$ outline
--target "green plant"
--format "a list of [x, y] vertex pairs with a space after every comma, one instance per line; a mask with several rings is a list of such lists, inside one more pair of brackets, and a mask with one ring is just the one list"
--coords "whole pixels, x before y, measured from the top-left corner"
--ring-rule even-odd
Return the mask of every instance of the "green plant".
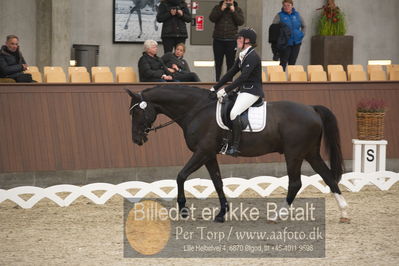
[[385, 112], [386, 110], [386, 102], [384, 101], [385, 100], [372, 98], [373, 99], [364, 99], [359, 102], [357, 106], [357, 110], [358, 112], [369, 113], [378, 113]]
[[327, 4], [321, 8], [323, 11], [319, 21], [319, 34], [323, 36], [345, 35], [346, 31], [346, 26], [344, 13], [340, 9], [339, 7], [335, 5], [335, 0], [327, 0]]

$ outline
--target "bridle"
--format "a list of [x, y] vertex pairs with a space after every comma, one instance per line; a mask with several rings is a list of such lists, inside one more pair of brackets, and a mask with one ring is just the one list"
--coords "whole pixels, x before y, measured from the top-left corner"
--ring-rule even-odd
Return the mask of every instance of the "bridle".
[[[188, 114], [182, 114], [182, 115], [165, 123], [159, 125], [154, 127], [146, 127], [144, 130], [144, 134], [148, 135], [151, 131], [157, 131], [157, 130], [168, 126], [184, 118]], [[130, 107], [129, 111], [133, 116], [132, 112], [134, 108], [138, 106], [139, 107], [144, 111], [148, 105], [146, 101], [143, 98], [141, 93], [139, 93], [140, 97], [140, 101]], [[215, 102], [217, 99], [216, 100], [212, 100], [212, 101], [206, 104], [197, 110], [194, 114], [195, 115], [206, 107]], [[147, 123], [147, 119], [145, 111], [144, 114], [144, 119]]]
[[145, 127], [144, 131], [143, 131], [145, 135], [148, 135], [149, 132], [153, 130], [156, 130], [156, 128], [150, 128], [147, 126], [148, 122], [147, 123], [148, 119], [145, 112], [144, 112], [146, 108], [148, 105], [146, 101], [145, 102], [141, 94], [141, 93], [138, 93], [140, 97], [140, 101], [133, 105], [129, 108], [129, 111], [133, 118], [133, 109], [138, 106], [141, 110], [142, 109], [144, 113]]

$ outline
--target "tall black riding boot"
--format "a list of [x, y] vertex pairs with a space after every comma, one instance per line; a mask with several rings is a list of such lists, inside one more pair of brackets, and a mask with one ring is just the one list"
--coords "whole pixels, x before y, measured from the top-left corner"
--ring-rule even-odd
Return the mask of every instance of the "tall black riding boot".
[[232, 129], [233, 135], [233, 143], [231, 147], [227, 150], [226, 154], [229, 155], [236, 157], [240, 154], [239, 148], [241, 133], [241, 121], [240, 116], [238, 116], [232, 121], [233, 123], [233, 127], [232, 125], [233, 131]]

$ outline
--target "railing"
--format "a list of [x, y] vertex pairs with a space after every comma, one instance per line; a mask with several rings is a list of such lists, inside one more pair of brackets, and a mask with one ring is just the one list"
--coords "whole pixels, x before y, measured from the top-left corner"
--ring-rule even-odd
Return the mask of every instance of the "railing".
[[[151, 83], [119, 84], [69, 84], [0, 84], [0, 173], [17, 172], [71, 170], [86, 169], [178, 166], [184, 165], [191, 155], [185, 144], [181, 129], [174, 125], [150, 134], [148, 142], [142, 146], [133, 145], [131, 138], [131, 123], [128, 111], [130, 98], [122, 89], [127, 88], [137, 92], [155, 85]], [[356, 139], [356, 122], [355, 118], [357, 102], [366, 97], [383, 98], [389, 107], [385, 117], [385, 138], [388, 142], [387, 158], [399, 158], [399, 104], [399, 82], [362, 82], [344, 83], [326, 82], [310, 83], [280, 82], [263, 84], [267, 101], [289, 100], [311, 105], [324, 105], [331, 109], [337, 117], [339, 123], [344, 159], [352, 159], [352, 139]], [[277, 162], [284, 161], [284, 156], [277, 154], [251, 158], [234, 158], [223, 156], [218, 157], [219, 163], [226, 164]], [[214, 83], [198, 83], [194, 85], [209, 89]], [[170, 120], [164, 116], [159, 116], [155, 124]]]
[[[28, 186], [18, 187], [7, 190], [0, 189], [0, 204], [6, 200], [12, 201], [23, 208], [31, 208], [41, 200], [47, 198], [62, 207], [68, 206], [74, 202], [79, 197], [83, 196], [90, 200], [96, 204], [104, 204], [112, 197], [117, 194], [131, 201], [138, 201], [151, 193], [157, 197], [170, 200], [176, 198], [177, 193], [176, 180], [161, 180], [151, 183], [132, 181], [123, 183], [116, 185], [105, 183], [96, 183], [83, 186], [65, 185], [59, 185], [43, 188]], [[265, 197], [270, 195], [277, 189], [282, 188], [288, 190], [288, 176], [278, 178], [270, 176], [259, 176], [251, 179], [235, 178], [227, 178], [223, 180], [225, 195], [229, 198], [236, 198], [241, 196], [246, 190], [251, 189], [257, 193], [260, 197]], [[343, 175], [340, 184], [349, 191], [354, 192], [358, 192], [366, 186], [373, 185], [377, 187], [381, 190], [387, 190], [399, 180], [399, 173], [384, 171], [365, 174], [366, 173], [347, 173]], [[207, 198], [215, 191], [214, 186], [211, 180], [198, 178], [189, 180], [185, 183], [185, 190], [194, 197], [202, 199]], [[302, 189], [297, 193], [300, 193], [308, 187], [312, 186], [323, 193], [329, 193], [330, 189], [324, 183], [319, 175], [307, 176], [302, 176]], [[31, 194], [30, 198], [25, 200], [20, 196], [24, 194]], [[57, 193], [70, 193], [64, 198], [60, 197]], [[96, 191], [104, 192], [100, 197], [95, 194]], [[133, 194], [128, 190], [134, 190], [137, 191]], [[234, 189], [229, 188], [234, 185]], [[163, 189], [167, 188], [168, 192]], [[266, 185], [266, 189], [262, 187]]]

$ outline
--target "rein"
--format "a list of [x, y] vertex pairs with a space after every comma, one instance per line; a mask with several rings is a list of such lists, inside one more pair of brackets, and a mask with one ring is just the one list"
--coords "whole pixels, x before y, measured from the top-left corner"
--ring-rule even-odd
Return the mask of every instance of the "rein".
[[150, 128], [146, 128], [144, 131], [145, 134], [147, 134], [152, 131], [155, 131], [156, 133], [156, 130], [166, 127], [174, 123], [178, 120], [182, 118], [183, 117], [180, 117], [174, 120], [169, 121], [163, 124], [161, 124], [155, 127]]

